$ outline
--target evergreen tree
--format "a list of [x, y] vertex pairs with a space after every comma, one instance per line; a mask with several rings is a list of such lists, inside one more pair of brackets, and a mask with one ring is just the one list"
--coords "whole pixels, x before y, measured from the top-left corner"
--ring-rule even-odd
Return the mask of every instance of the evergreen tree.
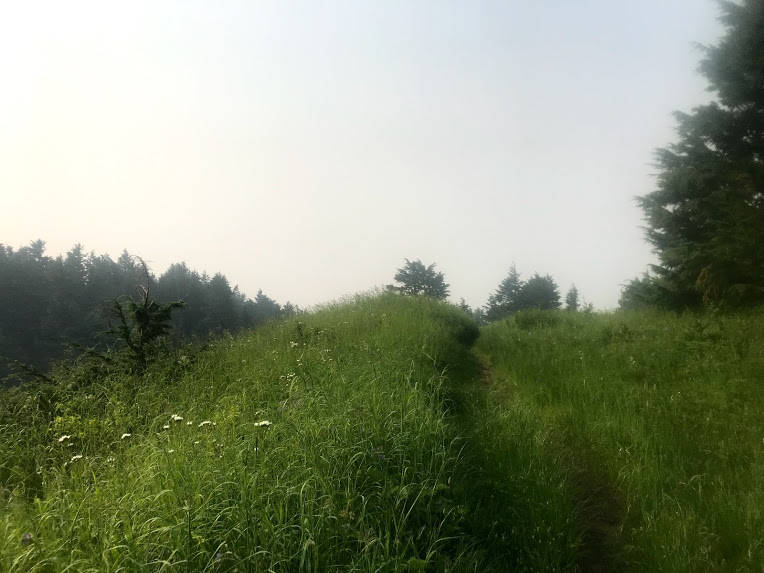
[[573, 284], [566, 295], [565, 302], [566, 300], [566, 310], [576, 312], [579, 308], [579, 295], [578, 290], [574, 284]]
[[210, 331], [232, 331], [238, 328], [232, 290], [226, 277], [220, 273], [216, 273], [209, 281], [207, 288], [208, 302], [209, 308], [208, 325]]
[[181, 313], [175, 313], [172, 318], [173, 332], [178, 336], [203, 336], [208, 333], [209, 300], [207, 294], [207, 285], [203, 283], [199, 274], [189, 269], [185, 262], [172, 264], [157, 280], [156, 289], [157, 297], [163, 300], [183, 300], [186, 304], [186, 309]]
[[266, 295], [259, 289], [254, 300], [253, 312], [253, 319], [255, 324], [270, 320], [279, 318], [281, 315], [281, 307], [277, 302]]
[[528, 281], [523, 284], [519, 297], [519, 305], [520, 309], [527, 309], [534, 308], [544, 310], [558, 309], [561, 305], [560, 300], [560, 294], [556, 283], [550, 275], [541, 276], [536, 272]]
[[634, 285], [643, 296], [646, 287], [655, 291], [645, 298], [675, 307], [690, 306], [702, 303], [741, 305], [764, 301], [764, 152], [764, 1], [744, 0], [740, 4], [721, 2], [727, 34], [718, 45], [708, 48], [700, 69], [709, 81], [719, 101], [695, 108], [691, 114], [677, 113], [679, 141], [656, 152], [659, 174], [657, 190], [638, 199], [648, 222], [647, 236], [661, 262], [654, 267], [655, 277], [639, 280]]
[[496, 291], [492, 294], [489, 297], [486, 313], [486, 319], [490, 321], [501, 319], [515, 312], [520, 309], [520, 294], [524, 286], [513, 262], [508, 275], [500, 284]]
[[[158, 339], [167, 335], [204, 337], [214, 332], [252, 327], [267, 319], [281, 317], [281, 307], [260, 291], [255, 301], [247, 298], [236, 286], [232, 290], [225, 275], [218, 274], [211, 278], [192, 271], [183, 263], [172, 265], [157, 281], [137, 259], [124, 250], [116, 262], [107, 255], [87, 254], [81, 245], [76, 245], [65, 255], [53, 259], [45, 255], [45, 242], [38, 240], [16, 251], [11, 247], [0, 244], [0, 380], [12, 372], [4, 364], [22, 363], [29, 367], [27, 371], [45, 370], [51, 362], [62, 358], [67, 349], [104, 350], [107, 341], [102, 337], [110, 318], [122, 312], [128, 328], [136, 337], [131, 343], [142, 340], [151, 332], [148, 326], [140, 326], [140, 320], [162, 321], [167, 305], [149, 303], [158, 300], [184, 300], [187, 310], [182, 313], [166, 313], [171, 317], [172, 331], [168, 327]], [[127, 295], [135, 292], [135, 285], [151, 283], [151, 301], [145, 302], [143, 295], [128, 300]], [[301, 312], [295, 305], [290, 305], [289, 312]], [[115, 308], [114, 299], [120, 299], [119, 311]]]
[[666, 290], [661, 287], [657, 279], [645, 273], [641, 278], [634, 278], [624, 285], [621, 292], [619, 300], [619, 308], [622, 310], [632, 310], [656, 307], [666, 307], [671, 306], [670, 299], [665, 297]]
[[395, 281], [402, 284], [395, 289], [406, 295], [425, 295], [436, 299], [443, 300], [447, 298], [449, 294], [449, 285], [445, 282], [443, 273], [435, 271], [436, 263], [425, 266], [419, 259], [412, 261], [405, 259], [406, 263], [403, 267], [398, 269], [394, 277]]

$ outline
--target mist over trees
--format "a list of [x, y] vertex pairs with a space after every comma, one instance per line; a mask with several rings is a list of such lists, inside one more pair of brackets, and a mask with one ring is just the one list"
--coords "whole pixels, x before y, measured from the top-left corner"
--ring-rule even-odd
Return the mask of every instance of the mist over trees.
[[[491, 321], [503, 319], [521, 310], [529, 309], [550, 310], [559, 309], [561, 305], [559, 289], [554, 279], [549, 274], [542, 276], [537, 273], [524, 282], [513, 263], [507, 276], [489, 297], [485, 312], [486, 320]], [[576, 290], [576, 301], [578, 295]]]
[[[185, 263], [172, 264], [161, 276], [148, 275], [140, 262], [125, 250], [115, 262], [107, 255], [87, 254], [81, 244], [76, 245], [63, 256], [53, 258], [45, 254], [45, 243], [40, 240], [16, 250], [0, 243], [0, 357], [19, 361], [41, 369], [65, 355], [67, 347], [76, 346], [103, 348], [114, 340], [108, 334], [113, 316], [113, 301], [119, 297], [135, 295], [138, 288], [149, 280], [153, 299], [160, 302], [184, 301], [184, 308], [172, 313], [170, 336], [177, 338], [201, 338], [213, 334], [253, 327], [267, 320], [295, 313], [298, 309], [289, 302], [282, 308], [277, 302], [259, 291], [254, 300], [248, 298], [236, 286], [232, 288], [227, 278], [219, 273], [211, 277], [189, 269]], [[9, 371], [0, 362], [0, 378]]]
[[[561, 308], [561, 301], [559, 287], [551, 275], [541, 275], [534, 273], [527, 281], [523, 281], [519, 272], [513, 263], [507, 276], [489, 297], [487, 305], [483, 308], [471, 308], [462, 297], [456, 306], [474, 318], [479, 324], [503, 319], [519, 311], [528, 309], [547, 310], [555, 310]], [[412, 261], [405, 258], [406, 264], [397, 270], [394, 279], [400, 285], [387, 285], [388, 290], [405, 295], [423, 295], [442, 300], [448, 297], [449, 291], [443, 273], [435, 271], [436, 264], [424, 265], [419, 259]], [[566, 310], [577, 311], [580, 307], [578, 289], [573, 285], [566, 295]], [[591, 311], [591, 305], [587, 305], [586, 309]]]
[[764, 139], [764, 1], [746, 0], [741, 3], [721, 2], [727, 33], [719, 44], [706, 49], [700, 68], [718, 98], [715, 102], [695, 108], [691, 113], [676, 112], [679, 141], [657, 151], [658, 183], [656, 190], [638, 198], [647, 222], [647, 237], [660, 261], [650, 273], [629, 282], [622, 292], [621, 307], [661, 306], [672, 308], [696, 307], [702, 304], [731, 307], [752, 305], [764, 301]]
[[399, 292], [405, 295], [423, 295], [442, 300], [446, 299], [449, 294], [449, 284], [446, 283], [442, 272], [435, 272], [436, 262], [426, 266], [419, 259], [412, 261], [405, 259], [405, 265], [397, 270], [393, 280], [401, 284], [397, 286], [389, 285], [389, 289]]
[[570, 288], [567, 293], [565, 299], [566, 304], [565, 309], [569, 311], [578, 311], [580, 305], [579, 300], [579, 294], [577, 288], [574, 283]]

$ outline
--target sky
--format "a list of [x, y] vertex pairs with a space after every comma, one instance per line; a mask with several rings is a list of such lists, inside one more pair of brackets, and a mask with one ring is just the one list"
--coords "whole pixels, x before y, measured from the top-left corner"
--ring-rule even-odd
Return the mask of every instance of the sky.
[[654, 150], [675, 140], [674, 110], [688, 111], [712, 97], [696, 68], [703, 54], [696, 44], [713, 45], [724, 33], [713, 0], [585, 0], [425, 1], [421, 0], [152, 2], [7, 2], [0, 4], [0, 242], [17, 248], [43, 238], [52, 257], [81, 242], [87, 250], [117, 258], [123, 249], [146, 259], [156, 275], [180, 260], [201, 272], [220, 272], [252, 298], [259, 288], [274, 299], [306, 307], [390, 283], [405, 258], [435, 262], [451, 287], [451, 299], [482, 306], [514, 264], [523, 277], [551, 273], [563, 294], [574, 282], [583, 298], [601, 310], [617, 306], [621, 285], [656, 260], [644, 238], [642, 215], [633, 198], [655, 189]]

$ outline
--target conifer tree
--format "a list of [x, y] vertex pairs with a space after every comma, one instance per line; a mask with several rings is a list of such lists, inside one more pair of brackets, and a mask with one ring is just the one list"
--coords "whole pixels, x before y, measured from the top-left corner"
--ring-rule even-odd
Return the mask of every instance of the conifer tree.
[[186, 306], [182, 300], [163, 304], [159, 303], [152, 298], [150, 287], [151, 276], [144, 261], [139, 259], [145, 274], [145, 284], [139, 287], [140, 294], [137, 298], [125, 297], [113, 301], [113, 313], [118, 322], [112, 331], [126, 346], [133, 367], [137, 372], [142, 372], [154, 357], [159, 343], [168, 333], [171, 327], [172, 311]]
[[656, 152], [659, 173], [657, 189], [639, 199], [648, 225], [647, 236], [660, 260], [649, 283], [655, 294], [648, 298], [676, 307], [693, 306], [702, 303], [740, 305], [764, 301], [764, 143], [764, 1], [745, 0], [740, 4], [721, 2], [727, 33], [718, 45], [708, 48], [699, 70], [710, 82], [710, 90], [716, 93], [717, 101], [696, 108], [690, 113], [676, 113], [679, 141]]
[[520, 295], [523, 285], [514, 263], [510, 268], [508, 276], [500, 283], [496, 291], [489, 296], [486, 314], [486, 319], [490, 321], [499, 320], [513, 313], [520, 309]]
[[576, 312], [579, 308], [579, 295], [577, 287], [573, 284], [566, 295], [566, 310]]
[[560, 305], [560, 295], [558, 287], [551, 275], [540, 276], [538, 273], [535, 273], [528, 281], [523, 284], [519, 297], [519, 305], [521, 309], [526, 309], [533, 308], [543, 310], [559, 309]]

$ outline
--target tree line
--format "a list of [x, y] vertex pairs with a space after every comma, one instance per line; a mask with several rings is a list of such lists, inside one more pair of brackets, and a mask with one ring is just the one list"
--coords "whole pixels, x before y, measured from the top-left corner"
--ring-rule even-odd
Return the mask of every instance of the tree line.
[[[265, 321], [294, 314], [300, 309], [288, 302], [282, 306], [261, 291], [252, 299], [230, 284], [225, 275], [218, 273], [212, 276], [189, 269], [184, 262], [172, 264], [160, 277], [154, 277], [140, 259], [124, 251], [115, 262], [110, 256], [86, 252], [79, 243], [66, 253], [55, 258], [45, 255], [45, 242], [39, 239], [28, 246], [16, 249], [0, 243], [0, 356], [44, 371], [53, 361], [64, 357], [68, 349], [104, 349], [115, 341], [111, 335], [120, 319], [115, 314], [115, 301], [140, 295], [140, 288], [150, 288], [153, 299], [160, 301], [183, 301], [183, 308], [172, 314], [168, 335], [178, 339], [204, 338], [210, 335], [253, 327]], [[0, 378], [10, 373], [6, 362], [0, 364]]]
[[[559, 288], [552, 276], [535, 273], [525, 282], [513, 263], [507, 276], [490, 295], [486, 306], [473, 309], [462, 298], [458, 305], [466, 312], [470, 313], [480, 322], [500, 320], [520, 311], [529, 309], [548, 310], [558, 309], [562, 307]], [[405, 264], [397, 270], [394, 279], [398, 284], [387, 285], [387, 290], [405, 295], [423, 295], [442, 300], [446, 299], [450, 293], [449, 287], [442, 272], [436, 271], [436, 262], [426, 266], [421, 260], [405, 260]], [[572, 284], [565, 297], [565, 309], [569, 311], [592, 310], [592, 304], [580, 305], [578, 288]]]

